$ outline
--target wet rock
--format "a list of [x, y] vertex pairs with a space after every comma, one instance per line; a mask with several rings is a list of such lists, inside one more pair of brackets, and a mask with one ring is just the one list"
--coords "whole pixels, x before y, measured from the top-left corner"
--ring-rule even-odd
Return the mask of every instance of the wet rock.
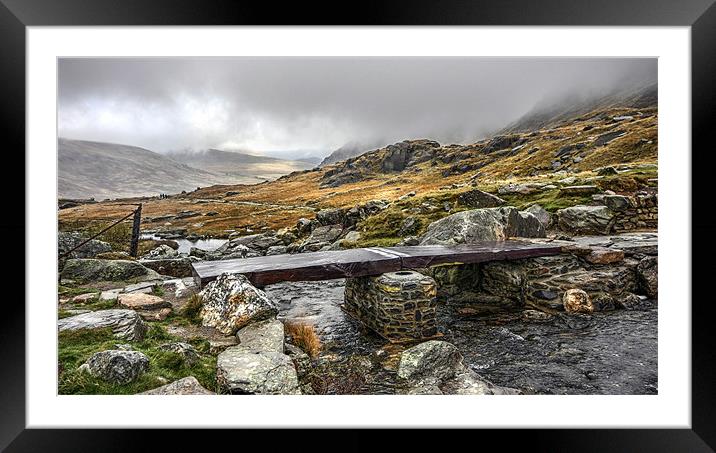
[[645, 300], [637, 295], [632, 293], [628, 293], [616, 301], [618, 307], [628, 310], [635, 310], [643, 308], [645, 305]]
[[344, 223], [346, 214], [344, 210], [340, 209], [325, 209], [316, 213], [316, 220], [322, 225], [334, 225], [338, 224], [342, 225]]
[[524, 210], [536, 217], [539, 222], [543, 225], [544, 229], [546, 229], [550, 226], [551, 222], [551, 214], [540, 205], [539, 204], [535, 204]]
[[161, 345], [158, 349], [165, 352], [171, 352], [177, 354], [181, 356], [183, 361], [186, 365], [190, 367], [194, 365], [200, 361], [198, 353], [195, 348], [191, 345], [187, 343], [181, 342], [173, 342]]
[[593, 313], [594, 307], [588, 294], [584, 291], [580, 289], [569, 289], [564, 294], [562, 299], [564, 308], [568, 313]]
[[[99, 254], [109, 252], [111, 251], [111, 246], [102, 240], [93, 239], [88, 242], [69, 254], [66, 258], [92, 258]], [[88, 238], [77, 232], [58, 232], [58, 255], [63, 255], [79, 245]]]
[[625, 256], [623, 251], [617, 249], [603, 248], [596, 248], [598, 249], [593, 249], [583, 258], [588, 262], [594, 264], [601, 264], [601, 265], [618, 263], [624, 260]]
[[296, 369], [297, 374], [299, 378], [304, 377], [311, 369], [311, 360], [307, 353], [298, 347], [287, 342], [284, 347], [286, 353], [292, 360]]
[[398, 368], [398, 379], [404, 393], [411, 394], [453, 394], [472, 395], [513, 394], [520, 393], [516, 390], [498, 387], [483, 379], [463, 364], [463, 357], [455, 346], [450, 343], [443, 341], [431, 340], [403, 351]]
[[271, 319], [252, 323], [238, 331], [237, 335], [240, 345], [249, 350], [260, 351], [284, 352], [284, 326], [282, 322], [275, 319]]
[[550, 320], [553, 316], [549, 314], [542, 311], [529, 309], [530, 310], [524, 310], [521, 315], [521, 319], [528, 321], [545, 321]]
[[217, 356], [217, 385], [225, 391], [236, 394], [300, 394], [296, 370], [291, 358], [281, 352], [265, 351], [256, 352], [240, 345], [227, 348]]
[[500, 207], [498, 208], [488, 208], [459, 212], [432, 223], [428, 227], [428, 231], [422, 239], [420, 245], [452, 245], [464, 243], [468, 244], [482, 241], [499, 240], [504, 240], [510, 237], [520, 236], [525, 237], [545, 237], [544, 226], [532, 214], [521, 212], [512, 207]]
[[224, 334], [231, 335], [251, 322], [262, 320], [275, 316], [279, 308], [268, 298], [264, 292], [254, 287], [244, 276], [225, 273], [221, 275], [215, 280], [211, 282], [199, 293], [204, 301], [200, 314], [202, 325], [216, 328]]
[[112, 309], [108, 310], [101, 310], [82, 314], [58, 320], [58, 328], [60, 332], [65, 331], [71, 331], [81, 329], [94, 329], [111, 328], [115, 337], [131, 341], [139, 341], [143, 339], [147, 331], [147, 327], [138, 314], [134, 310], [118, 309]]
[[621, 130], [616, 130], [618, 131], [613, 131], [600, 135], [596, 138], [594, 142], [594, 146], [603, 146], [607, 144], [615, 139], [621, 137], [627, 133]]
[[457, 200], [460, 205], [472, 208], [487, 208], [498, 207], [506, 204], [506, 201], [499, 197], [477, 189], [473, 189], [458, 195]]
[[204, 388], [194, 376], [189, 376], [157, 388], [140, 393], [143, 395], [214, 395], [215, 393]]
[[649, 298], [658, 298], [658, 258], [655, 256], [648, 256], [650, 257], [643, 258], [636, 267], [637, 279], [639, 287]]
[[135, 261], [125, 260], [74, 259], [71, 259], [66, 262], [61, 274], [62, 279], [69, 279], [84, 283], [96, 281], [122, 281], [135, 279], [144, 280], [159, 279], [161, 275]]
[[149, 369], [149, 358], [144, 354], [137, 351], [115, 350], [106, 350], [94, 354], [87, 360], [88, 371], [94, 376], [115, 384], [127, 384], [136, 380]]
[[579, 205], [557, 211], [558, 225], [561, 230], [584, 234], [606, 234], [610, 231], [615, 219], [615, 215], [610, 209], [605, 206], [595, 206]]
[[172, 312], [172, 308], [162, 308], [157, 310], [137, 310], [137, 312], [144, 320], [149, 321], [162, 321], [166, 319]]

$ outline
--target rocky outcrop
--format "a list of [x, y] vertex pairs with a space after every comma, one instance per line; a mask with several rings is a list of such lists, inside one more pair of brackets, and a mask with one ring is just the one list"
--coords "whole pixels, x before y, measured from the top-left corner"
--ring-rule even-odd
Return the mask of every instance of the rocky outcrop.
[[580, 205], [558, 210], [557, 212], [558, 225], [561, 230], [579, 234], [607, 234], [610, 232], [615, 220], [615, 213], [605, 206], [595, 206]]
[[83, 283], [98, 281], [111, 281], [146, 280], [161, 279], [160, 275], [156, 272], [135, 261], [125, 260], [74, 259], [71, 259], [66, 262], [61, 274], [61, 279], [68, 279]]
[[[101, 253], [111, 252], [111, 246], [102, 240], [93, 239], [88, 242], [69, 254], [66, 258], [92, 258]], [[58, 232], [58, 255], [63, 255], [79, 245], [88, 238], [77, 232]]]
[[130, 383], [136, 380], [145, 372], [149, 369], [149, 360], [147, 356], [141, 352], [129, 350], [108, 350], [94, 353], [86, 363], [86, 370], [92, 375], [108, 382], [121, 385]]
[[499, 207], [464, 211], [448, 216], [429, 225], [427, 232], [421, 240], [420, 245], [444, 245], [467, 244], [483, 241], [505, 240], [511, 237], [545, 237], [545, 231], [543, 226], [535, 216], [526, 212], [521, 212], [512, 207]]
[[401, 393], [416, 394], [451, 394], [474, 395], [510, 394], [518, 394], [518, 390], [498, 387], [483, 379], [463, 364], [463, 357], [453, 344], [443, 341], [431, 340], [408, 349], [402, 353], [398, 369], [398, 377]]
[[204, 326], [214, 327], [225, 334], [232, 335], [239, 329], [254, 321], [263, 320], [275, 316], [278, 312], [278, 308], [275, 303], [268, 298], [264, 292], [256, 288], [242, 275], [224, 273], [215, 280], [211, 282], [199, 293], [204, 302], [200, 314]]
[[159, 273], [159, 274], [178, 278], [191, 277], [192, 275], [192, 259], [187, 257], [182, 257], [178, 258], [159, 259], [147, 260], [139, 260], [140, 264]]
[[147, 331], [147, 327], [140, 316], [134, 310], [118, 309], [112, 309], [108, 310], [101, 310], [82, 314], [58, 320], [58, 328], [60, 332], [65, 331], [70, 331], [82, 329], [94, 329], [111, 328], [115, 337], [131, 341], [139, 341], [143, 339]]
[[189, 376], [165, 385], [151, 390], [140, 393], [143, 395], [214, 395], [215, 393], [204, 388], [194, 376]]

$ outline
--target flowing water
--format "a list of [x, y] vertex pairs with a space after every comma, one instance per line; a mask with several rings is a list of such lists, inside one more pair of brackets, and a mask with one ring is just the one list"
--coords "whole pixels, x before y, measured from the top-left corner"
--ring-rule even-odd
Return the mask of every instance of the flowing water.
[[[447, 302], [439, 307], [438, 320], [443, 339], [454, 344], [463, 354], [465, 364], [487, 379], [498, 385], [519, 388], [525, 393], [548, 394], [657, 394], [657, 311], [655, 302], [650, 304], [651, 308], [637, 311], [620, 310], [584, 315], [559, 314], [538, 320], [526, 319], [523, 310], [483, 312], [465, 310], [466, 305], [457, 305]], [[299, 320], [314, 325], [324, 345], [323, 355], [337, 363], [357, 357], [374, 362], [366, 365], [365, 380], [359, 393], [392, 393], [399, 354], [405, 347], [390, 344], [366, 329], [342, 310], [344, 279], [319, 282], [282, 283], [265, 287], [268, 296], [280, 302], [280, 319]]]
[[[171, 239], [179, 244], [179, 248], [178, 249], [179, 253], [183, 253], [188, 254], [192, 247], [196, 247], [207, 251], [211, 251], [216, 249], [227, 242], [227, 239], [200, 239], [192, 241], [184, 238], [178, 239]], [[146, 239], [161, 240], [161, 238], [152, 234], [142, 234], [140, 239]]]

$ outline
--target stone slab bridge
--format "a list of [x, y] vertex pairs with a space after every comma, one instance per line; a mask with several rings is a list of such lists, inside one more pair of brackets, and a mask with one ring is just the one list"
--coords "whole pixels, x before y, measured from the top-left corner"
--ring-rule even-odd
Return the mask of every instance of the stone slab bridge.
[[434, 279], [412, 270], [444, 264], [468, 264], [556, 255], [562, 253], [561, 245], [508, 240], [467, 245], [447, 246], [434, 245], [428, 246], [376, 247], [294, 254], [288, 254], [192, 263], [194, 279], [199, 287], [203, 287], [224, 273], [244, 274], [254, 286], [260, 287], [284, 281], [308, 281], [346, 278], [345, 309], [364, 324], [391, 342], [413, 341], [435, 337], [437, 333], [435, 314], [437, 288]]

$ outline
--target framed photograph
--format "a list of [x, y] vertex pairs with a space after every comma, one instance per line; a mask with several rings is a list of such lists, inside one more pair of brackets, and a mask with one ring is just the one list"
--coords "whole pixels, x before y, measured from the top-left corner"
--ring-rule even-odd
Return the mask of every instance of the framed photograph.
[[189, 428], [353, 428], [339, 438], [370, 449], [363, 430], [370, 428], [478, 428], [493, 441], [504, 441], [506, 427], [537, 451], [713, 451], [713, 340], [710, 334], [710, 304], [694, 290], [709, 280], [713, 220], [706, 200], [708, 176], [691, 173], [707, 167], [714, 96], [716, 8], [711, 1], [667, 2], [559, 2], [405, 4], [390, 2], [346, 16], [315, 18], [308, 9], [222, 2], [150, 2], [146, 5], [2, 0], [3, 94], [9, 156], [25, 168], [25, 204], [14, 195], [7, 213], [25, 211], [25, 221], [6, 221], [8, 238], [25, 234], [25, 304], [7, 303], [4, 319], [2, 446], [10, 451], [105, 449], [123, 451], [142, 435], [135, 429], [178, 428], [171, 439], [181, 445], [197, 434]]

